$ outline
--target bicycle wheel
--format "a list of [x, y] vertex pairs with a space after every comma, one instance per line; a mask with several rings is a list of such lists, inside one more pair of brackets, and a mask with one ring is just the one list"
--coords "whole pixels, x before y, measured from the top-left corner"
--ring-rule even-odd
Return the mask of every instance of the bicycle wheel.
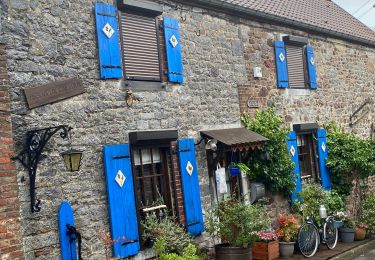
[[336, 247], [338, 239], [338, 229], [334, 227], [334, 219], [331, 217], [329, 217], [324, 224], [323, 230], [325, 239], [325, 242], [328, 248], [329, 249], [333, 249]]
[[298, 232], [298, 238], [297, 240], [300, 252], [306, 257], [311, 257], [316, 253], [319, 243], [319, 233], [315, 226], [311, 223], [304, 223], [300, 228]]

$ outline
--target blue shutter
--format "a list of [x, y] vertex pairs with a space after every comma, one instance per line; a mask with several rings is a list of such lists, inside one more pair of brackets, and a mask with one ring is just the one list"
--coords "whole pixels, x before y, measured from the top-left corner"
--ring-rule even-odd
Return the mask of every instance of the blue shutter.
[[326, 130], [324, 129], [318, 129], [317, 132], [317, 142], [318, 152], [319, 166], [320, 172], [321, 184], [324, 190], [331, 190], [331, 182], [329, 170], [326, 165], [326, 159], [328, 156], [328, 149], [326, 135]]
[[300, 200], [299, 199], [297, 195], [302, 189], [302, 185], [301, 180], [299, 162], [298, 155], [297, 138], [296, 133], [295, 131], [291, 131], [288, 137], [287, 144], [288, 142], [288, 150], [292, 160], [294, 162], [295, 166], [293, 172], [295, 176], [295, 180], [296, 186], [295, 190], [292, 193], [291, 198], [292, 204], [296, 199]]
[[[125, 258], [137, 254], [140, 250], [137, 216], [133, 184], [133, 180], [130, 157], [129, 148], [129, 144], [122, 144], [124, 145], [105, 146], [103, 150], [104, 156], [105, 173], [106, 179], [108, 198], [110, 221], [112, 239], [120, 239], [120, 243], [115, 243], [113, 247], [114, 251], [114, 256], [120, 258]], [[126, 177], [122, 187], [116, 182], [116, 175], [121, 172]]]
[[315, 89], [317, 88], [316, 75], [316, 69], [315, 64], [314, 51], [313, 47], [309, 46], [307, 46], [306, 49], [307, 66], [308, 72], [308, 82], [309, 86], [311, 89]]
[[277, 86], [280, 88], [286, 88], [289, 86], [288, 81], [287, 61], [285, 45], [283, 41], [275, 41], [275, 54], [276, 66], [277, 82]]
[[71, 244], [70, 238], [67, 233], [68, 232], [67, 225], [68, 224], [72, 226], [74, 226], [74, 218], [73, 211], [70, 205], [67, 201], [63, 201], [60, 205], [58, 213], [58, 217], [59, 235], [60, 243], [61, 259], [64, 260], [70, 260], [77, 259], [77, 255], [76, 244], [73, 240]]
[[[181, 51], [180, 37], [179, 28], [179, 24], [177, 20], [172, 18], [164, 17], [163, 20], [164, 32], [165, 38], [166, 52], [168, 71], [168, 78], [170, 82], [183, 83], [183, 71]], [[173, 39], [176, 44], [177, 45], [173, 45]]]
[[[114, 6], [102, 3], [95, 3], [95, 9], [96, 25], [99, 54], [100, 75], [102, 79], [122, 78], [122, 71], [119, 38], [118, 26], [116, 14], [116, 10]], [[103, 29], [108, 23], [113, 30], [113, 33], [110, 38], [103, 32]]]
[[[199, 186], [197, 166], [194, 147], [194, 139], [178, 139], [178, 150], [180, 170], [183, 194], [185, 215], [186, 223], [186, 228], [189, 233], [194, 236], [200, 235], [203, 231], [204, 228], [203, 223], [203, 219], [201, 202]], [[189, 165], [191, 170], [189, 175]]]

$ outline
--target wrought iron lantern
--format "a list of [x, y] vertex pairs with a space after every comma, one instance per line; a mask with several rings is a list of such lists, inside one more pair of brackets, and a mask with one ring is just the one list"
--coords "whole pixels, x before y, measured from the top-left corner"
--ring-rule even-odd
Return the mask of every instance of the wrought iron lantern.
[[76, 171], [80, 171], [79, 170], [81, 163], [82, 155], [82, 151], [74, 149], [69, 149], [69, 150], [62, 153], [61, 154], [62, 158], [63, 157], [67, 170], [72, 172]]

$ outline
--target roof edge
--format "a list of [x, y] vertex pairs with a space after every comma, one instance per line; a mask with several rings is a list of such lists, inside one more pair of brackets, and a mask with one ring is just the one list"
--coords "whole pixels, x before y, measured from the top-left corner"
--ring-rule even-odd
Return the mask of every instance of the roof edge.
[[[228, 3], [218, 0], [190, 0], [188, 4], [195, 4], [203, 8], [208, 8], [217, 11], [236, 15], [237, 16], [242, 15], [243, 18], [249, 19], [248, 15], [250, 15], [256, 20], [264, 20], [273, 23], [287, 25], [291, 26], [295, 28], [307, 30], [320, 33], [337, 38], [346, 40], [355, 43], [375, 48], [375, 42], [364, 38], [358, 37], [348, 34], [339, 32], [313, 25], [305, 23], [291, 19], [269, 14], [233, 4]], [[182, 0], [173, 0], [185, 4], [186, 4], [186, 1]]]

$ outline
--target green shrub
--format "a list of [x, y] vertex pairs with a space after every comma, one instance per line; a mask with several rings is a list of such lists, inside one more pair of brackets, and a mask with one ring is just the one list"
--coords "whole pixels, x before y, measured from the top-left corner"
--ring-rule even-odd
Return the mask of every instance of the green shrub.
[[360, 221], [367, 224], [371, 232], [375, 233], [375, 195], [373, 194], [371, 195], [370, 195], [363, 201], [359, 217]]
[[181, 255], [180, 255], [176, 253], [171, 253], [167, 251], [168, 246], [166, 241], [167, 241], [166, 237], [164, 235], [163, 237], [159, 237], [155, 242], [154, 247], [153, 247], [156, 253], [160, 260], [199, 260], [202, 258], [201, 257], [197, 255], [197, 250], [198, 251], [196, 246], [192, 244], [189, 244], [183, 251]]
[[235, 199], [231, 199], [220, 202], [209, 214], [206, 220], [206, 231], [214, 238], [221, 238], [221, 242], [224, 244], [228, 244], [239, 247], [247, 247], [252, 245], [257, 239], [256, 231], [267, 230], [270, 226], [270, 220], [267, 215], [267, 211], [265, 207], [258, 205], [249, 205]]
[[269, 108], [262, 111], [257, 111], [255, 118], [251, 119], [247, 113], [242, 114], [241, 119], [246, 128], [264, 136], [269, 139], [264, 145], [262, 149], [249, 152], [243, 155], [244, 161], [250, 169], [251, 177], [256, 181], [263, 182], [267, 188], [274, 192], [281, 192], [288, 196], [295, 189], [294, 174], [293, 175], [294, 164], [289, 154], [286, 140], [290, 130], [284, 127], [282, 118], [278, 116], [273, 108]]

